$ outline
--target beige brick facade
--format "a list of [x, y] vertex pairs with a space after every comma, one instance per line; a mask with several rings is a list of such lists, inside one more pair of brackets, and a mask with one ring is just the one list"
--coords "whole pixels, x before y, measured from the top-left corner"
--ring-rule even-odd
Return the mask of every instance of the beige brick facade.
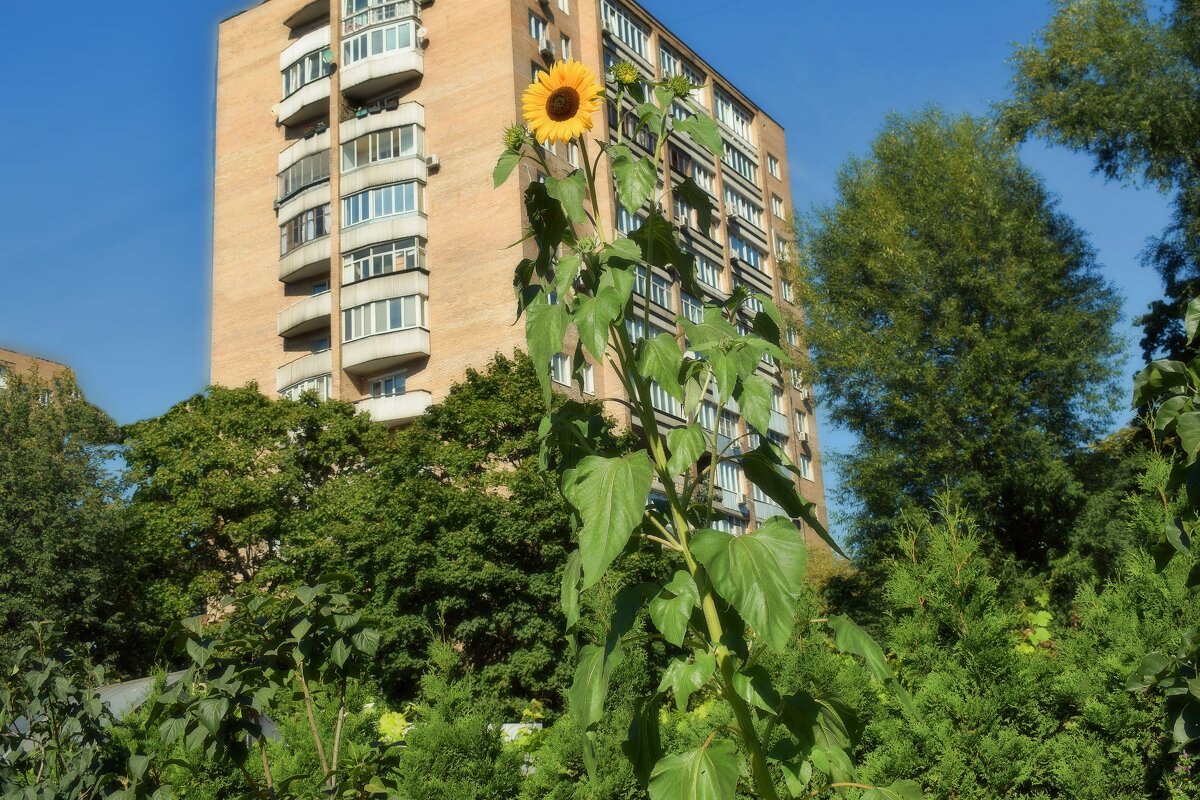
[[0, 348], [0, 388], [4, 385], [9, 375], [18, 375], [25, 376], [36, 375], [40, 381], [49, 382], [61, 376], [73, 376], [72, 371], [66, 366], [60, 363], [11, 350]]
[[[719, 208], [727, 185], [762, 209], [760, 223], [731, 222], [726, 208], [716, 238], [695, 230], [687, 238], [720, 275], [711, 297], [721, 300], [737, 281], [783, 300], [775, 238], [791, 239], [789, 223], [772, 213], [775, 196], [788, 217], [792, 208], [784, 131], [638, 5], [597, 0], [455, 0], [392, 2], [375, 0], [268, 0], [220, 25], [217, 88], [211, 381], [232, 387], [253, 381], [267, 394], [309, 384], [398, 425], [441, 398], [466, 369], [523, 346], [523, 325], [515, 323], [511, 272], [522, 250], [509, 248], [523, 233], [522, 190], [536, 176], [523, 165], [518, 179], [494, 191], [491, 179], [503, 129], [520, 117], [520, 97], [535, 67], [551, 63], [531, 34], [531, 13], [543, 22], [557, 56], [567, 36], [572, 55], [601, 74], [609, 57], [634, 59], [648, 75], [664, 76], [663, 46], [706, 82], [696, 98], [713, 114], [718, 91], [742, 109], [746, 125], [721, 126], [724, 136], [748, 157], [739, 163], [741, 175], [683, 142], [680, 150], [712, 175], [711, 192]], [[783, 392], [780, 427], [794, 458], [810, 458], [812, 480], [800, 480], [803, 493], [826, 513], [811, 393], [793, 387], [786, 371], [763, 367]], [[342, 201], [357, 192], [415, 180], [421, 204], [416, 212], [345, 225]], [[411, 271], [344, 281], [343, 258], [370, 247], [414, 240], [424, 249], [425, 260]], [[420, 120], [415, 153], [342, 170], [341, 143], [413, 123]], [[344, 339], [343, 311], [400, 296], [421, 298], [425, 315], [409, 328], [410, 301], [384, 325], [406, 328]], [[276, 175], [305, 155], [315, 162], [328, 153], [328, 176], [281, 198]], [[327, 202], [327, 236], [317, 224], [287, 227], [315, 237], [281, 254], [281, 239], [288, 219], [313, 220]], [[674, 332], [683, 297], [674, 285], [670, 309], [651, 304], [655, 325]], [[619, 396], [618, 379], [604, 366], [595, 369], [596, 395]], [[757, 269], [730, 255], [731, 234], [762, 255]], [[610, 226], [618, 220], [612, 189], [599, 200]], [[388, 397], [394, 385], [371, 384], [402, 371], [404, 394]], [[398, 306], [369, 306], [369, 327]], [[796, 411], [807, 413], [807, 442], [800, 442]], [[570, 170], [561, 144], [551, 164]], [[610, 134], [602, 117], [593, 132], [602, 139]], [[769, 173], [768, 157], [778, 160], [778, 177]]]

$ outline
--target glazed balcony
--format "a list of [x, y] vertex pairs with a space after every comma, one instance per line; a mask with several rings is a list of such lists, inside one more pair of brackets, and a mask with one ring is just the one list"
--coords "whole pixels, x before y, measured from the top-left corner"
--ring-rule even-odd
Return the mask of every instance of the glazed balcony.
[[280, 337], [293, 337], [321, 329], [328, 329], [331, 315], [331, 294], [327, 291], [304, 298], [281, 311], [278, 316], [277, 330]]
[[331, 373], [332, 358], [330, 350], [326, 349], [318, 352], [309, 353], [277, 369], [277, 391], [294, 385], [303, 381]]
[[357, 411], [368, 413], [373, 421], [395, 426], [408, 423], [420, 416], [432, 403], [432, 397], [429, 392], [417, 390], [391, 396], [367, 398], [356, 402]]
[[351, 100], [363, 99], [382, 94], [422, 75], [423, 69], [422, 37], [424, 32], [419, 23], [417, 4], [411, 0], [398, 0], [376, 5], [346, 19], [342, 25], [353, 29], [343, 33], [339, 65], [341, 91]]
[[372, 4], [367, 8], [356, 13], [350, 13], [353, 9], [348, 9], [346, 14], [342, 21], [342, 38], [348, 37], [375, 26], [407, 19], [419, 20], [419, 4], [414, 0], [394, 0], [390, 2]]
[[279, 260], [279, 280], [283, 282], [294, 282], [330, 274], [330, 237], [326, 235], [292, 249]]

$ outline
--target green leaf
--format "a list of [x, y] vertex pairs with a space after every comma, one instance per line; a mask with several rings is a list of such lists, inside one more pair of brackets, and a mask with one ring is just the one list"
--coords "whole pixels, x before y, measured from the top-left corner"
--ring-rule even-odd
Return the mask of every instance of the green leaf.
[[203, 667], [207, 664], [209, 657], [209, 650], [198, 640], [190, 637], [186, 639], [185, 648], [187, 653], [198, 667]]
[[621, 661], [623, 654], [619, 647], [607, 654], [604, 648], [593, 645], [587, 645], [581, 649], [573, 683], [568, 692], [568, 702], [572, 713], [582, 731], [587, 731], [603, 717], [603, 706], [608, 690], [612, 669]]
[[1137, 408], [1155, 399], [1165, 392], [1186, 387], [1189, 381], [1189, 375], [1186, 367], [1182, 362], [1170, 360], [1157, 360], [1152, 362], [1139, 372], [1134, 381], [1133, 398], [1133, 407]]
[[738, 695], [751, 706], [758, 708], [770, 714], [775, 714], [781, 703], [780, 697], [772, 684], [770, 675], [762, 665], [756, 665], [746, 672], [739, 672], [734, 675], [733, 686]]
[[735, 398], [742, 414], [748, 423], [765, 436], [769, 427], [773, 390], [771, 384], [765, 379], [758, 375], [748, 375], [741, 380], [741, 392], [735, 392]]
[[494, 188], [497, 188], [506, 182], [509, 177], [521, 160], [521, 154], [514, 150], [506, 149], [500, 156], [494, 169], [493, 174]]
[[671, 691], [678, 710], [681, 714], [686, 711], [690, 696], [704, 686], [715, 673], [716, 667], [715, 657], [711, 653], [697, 650], [690, 661], [672, 660], [665, 671], [657, 690], [658, 692]]
[[555, 274], [553, 288], [557, 295], [559, 304], [563, 304], [578, 274], [582, 261], [580, 257], [573, 253], [567, 253], [560, 258], [555, 266]]
[[1198, 328], [1200, 328], [1200, 298], [1194, 298], [1189, 302], [1185, 317], [1185, 322], [1186, 344], [1191, 345], [1196, 337]]
[[551, 176], [546, 179], [547, 192], [552, 197], [561, 202], [567, 215], [574, 223], [582, 225], [587, 223], [588, 219], [584, 204], [584, 200], [587, 194], [587, 187], [584, 172], [580, 169], [575, 169], [563, 178], [559, 179]]
[[339, 639], [335, 641], [331, 650], [330, 657], [331, 662], [339, 668], [344, 666], [346, 661], [351, 653], [351, 648], [345, 639]]
[[604, 246], [600, 253], [600, 261], [607, 266], [614, 265], [621, 267], [629, 267], [642, 261], [642, 255], [639, 245], [631, 239], [625, 238], [618, 238]]
[[683, 392], [679, 379], [679, 373], [683, 359], [683, 355], [674, 336], [667, 333], [662, 333], [641, 342], [638, 360], [638, 368], [641, 373], [655, 381], [674, 398], [682, 402]]
[[356, 650], [368, 657], [372, 657], [377, 653], [381, 640], [381, 635], [379, 631], [371, 628], [365, 628], [353, 633], [350, 638], [351, 643]]
[[566, 617], [568, 632], [572, 630], [578, 622], [581, 608], [580, 580], [582, 576], [582, 558], [579, 550], [574, 550], [568, 558], [563, 574], [561, 588], [561, 601], [563, 610]]
[[550, 382], [550, 367], [552, 358], [561, 349], [569, 322], [566, 304], [562, 302], [550, 304], [548, 295], [543, 291], [539, 291], [535, 300], [528, 305], [525, 316], [526, 324], [526, 337], [530, 355], [543, 390], [544, 398], [549, 402]]
[[763, 443], [756, 450], [745, 453], [740, 460], [742, 468], [747, 478], [764, 493], [778, 504], [792, 518], [800, 517], [810, 504], [801, 497], [789, 472], [785, 474], [780, 471], [780, 465], [772, 450]]
[[629, 299], [633, 286], [633, 276], [630, 271], [610, 267], [602, 273], [595, 295], [577, 294], [572, 312], [572, 317], [584, 346], [596, 361], [602, 361], [607, 347], [610, 326], [620, 317]]
[[230, 703], [227, 698], [219, 696], [210, 696], [200, 700], [197, 706], [197, 716], [202, 725], [211, 735], [216, 735], [229, 710]]
[[1186, 409], [1192, 409], [1192, 400], [1185, 396], [1177, 396], [1168, 399], [1155, 411], [1154, 424], [1155, 431], [1164, 432], [1169, 430], [1180, 414]]
[[723, 154], [723, 143], [715, 120], [702, 111], [698, 111], [685, 120], [675, 120], [674, 125], [675, 130], [683, 132], [691, 138], [698, 144], [707, 149], [719, 159]]
[[877, 787], [867, 791], [862, 796], [862, 800], [922, 800], [923, 796], [920, 785], [912, 781], [902, 780], [894, 783], [887, 787]]
[[684, 754], [665, 757], [654, 768], [649, 786], [650, 800], [730, 800], [734, 797], [739, 773], [740, 760], [733, 742], [725, 740], [714, 741], [708, 746]]
[[658, 176], [654, 165], [649, 158], [635, 156], [629, 148], [623, 145], [618, 145], [608, 149], [612, 159], [612, 170], [616, 181], [618, 198], [622, 206], [631, 214], [638, 212], [645, 204], [657, 186]]
[[579, 534], [585, 590], [594, 585], [625, 546], [634, 529], [641, 521], [653, 478], [653, 467], [644, 452], [638, 451], [621, 457], [609, 458], [588, 455], [564, 480], [563, 493], [583, 519]]
[[683, 289], [698, 298], [702, 295], [702, 291], [695, 281], [695, 256], [681, 247], [676, 228], [656, 210], [652, 210], [640, 228], [630, 234], [629, 238], [639, 245], [645, 263], [665, 269], [673, 269], [677, 275]]
[[659, 698], [654, 696], [639, 698], [634, 701], [634, 711], [626, 739], [622, 744], [622, 750], [630, 762], [641, 786], [648, 783], [655, 765], [662, 757], [660, 730]]
[[1195, 462], [1197, 455], [1200, 450], [1200, 411], [1189, 411], [1178, 415], [1176, 419], [1176, 428], [1180, 441], [1182, 449], [1187, 456], [1187, 464]]
[[128, 761], [129, 771], [129, 776], [135, 780], [141, 780], [148, 768], [151, 760], [150, 756], [138, 754], [130, 756]]
[[700, 598], [698, 589], [692, 577], [688, 572], [681, 570], [676, 572], [673, 578], [650, 604], [649, 610], [652, 621], [667, 641], [677, 646], [681, 646], [686, 635], [688, 625], [693, 609], [699, 606]]
[[706, 449], [705, 433], [702, 427], [696, 424], [692, 424], [687, 426], [673, 429], [667, 434], [667, 442], [670, 453], [667, 467], [670, 474], [674, 476], [681, 475], [699, 459]]
[[697, 222], [701, 230], [706, 232], [711, 229], [715, 207], [711, 196], [696, 184], [692, 177], [688, 177], [673, 187], [672, 191], [681, 199], [695, 210], [697, 215]]
[[862, 658], [868, 669], [880, 682], [891, 686], [892, 690], [903, 709], [913, 718], [919, 718], [908, 692], [898, 681], [887, 662], [886, 657], [882, 649], [874, 639], [844, 615], [839, 615], [828, 620], [826, 624], [834, 632], [834, 646], [839, 650]]
[[807, 555], [803, 537], [789, 521], [777, 517], [769, 520], [753, 532], [738, 536], [710, 530], [702, 530], [696, 533], [691, 545], [692, 554], [705, 566], [714, 587], [763, 638], [772, 649], [782, 652], [790, 643], [798, 595], [802, 590], [807, 564]]

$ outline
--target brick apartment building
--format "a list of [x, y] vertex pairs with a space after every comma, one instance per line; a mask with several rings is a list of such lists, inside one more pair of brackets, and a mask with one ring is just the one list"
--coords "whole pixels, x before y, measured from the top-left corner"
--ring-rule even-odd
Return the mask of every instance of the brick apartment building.
[[[523, 236], [522, 191], [538, 175], [529, 169], [497, 191], [490, 181], [504, 127], [520, 119], [520, 96], [536, 71], [563, 57], [578, 59], [600, 74], [615, 60], [631, 60], [655, 78], [678, 73], [703, 86], [694, 99], [720, 121], [726, 156], [718, 161], [683, 138], [669, 146], [675, 178], [693, 177], [723, 212], [713, 230], [699, 231], [693, 210], [678, 202], [669, 211], [682, 224], [707, 294], [720, 301], [739, 283], [769, 294], [798, 314], [778, 263], [790, 239], [790, 191], [783, 129], [637, 4], [615, 0], [268, 0], [220, 24], [217, 80], [211, 381], [234, 387], [254, 380], [264, 392], [295, 396], [305, 390], [356, 403], [375, 419], [397, 426], [414, 419], [470, 367], [482, 367], [496, 353], [524, 347], [524, 326], [515, 323], [512, 270], [525, 251], [508, 247]], [[761, 372], [778, 386], [770, 433], [801, 466], [801, 493], [825, 509], [812, 396], [795, 371], [764, 363]], [[638, 304], [649, 302], [654, 329], [676, 332], [676, 316], [696, 316], [701, 306], [667, 275], [654, 270], [639, 281]], [[732, 461], [718, 477], [730, 526], [779, 511], [749, 487]], [[620, 231], [630, 232], [640, 221], [617, 206], [609, 177], [602, 173], [601, 211]], [[600, 398], [621, 395], [620, 383], [607, 365], [593, 365], [581, 389]], [[707, 405], [704, 422], [728, 437], [746, 432], [739, 415]], [[575, 148], [560, 145], [548, 154], [554, 169], [568, 172], [579, 160]], [[678, 415], [673, 399], [654, 398], [667, 425]], [[569, 384], [570, 364], [564, 356], [553, 364], [556, 381]], [[603, 139], [616, 122], [611, 110], [592, 132]], [[643, 131], [631, 145], [648, 153], [654, 145]], [[629, 422], [623, 406], [609, 402], [610, 413]]]

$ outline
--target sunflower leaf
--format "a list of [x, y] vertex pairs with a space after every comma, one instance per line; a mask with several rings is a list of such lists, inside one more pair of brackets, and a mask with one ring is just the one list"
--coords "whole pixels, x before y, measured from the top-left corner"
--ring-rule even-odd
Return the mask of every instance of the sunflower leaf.
[[493, 172], [494, 187], [497, 188], [506, 182], [509, 177], [521, 160], [521, 154], [515, 150], [507, 149], [500, 156]]
[[642, 208], [650, 197], [657, 184], [658, 178], [654, 164], [646, 157], [635, 156], [629, 148], [623, 145], [610, 148], [613, 172], [616, 179], [618, 198], [621, 204], [632, 215]]
[[706, 148], [719, 158], [723, 155], [723, 143], [715, 121], [705, 113], [699, 111], [686, 119], [675, 121], [674, 128], [685, 133], [698, 144]]
[[584, 200], [587, 191], [585, 177], [582, 169], [576, 169], [563, 178], [547, 177], [546, 181], [547, 191], [550, 196], [562, 203], [564, 209], [569, 218], [576, 224], [586, 224], [588, 220], [584, 204]]

